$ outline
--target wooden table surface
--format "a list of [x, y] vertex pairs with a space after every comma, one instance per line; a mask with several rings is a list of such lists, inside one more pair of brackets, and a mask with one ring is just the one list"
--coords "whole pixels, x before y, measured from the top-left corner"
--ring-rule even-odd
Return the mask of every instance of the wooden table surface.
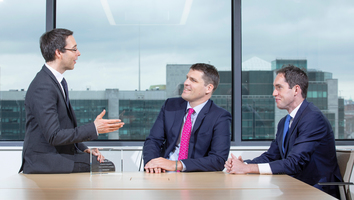
[[334, 199], [329, 195], [317, 189], [287, 175], [233, 175], [223, 172], [209, 172], [175, 173], [149, 174], [142, 172], [125, 172], [123, 173], [91, 174], [87, 173], [65, 174], [43, 174], [33, 175], [17, 174], [4, 179], [0, 179], [0, 199], [147, 199], [172, 199], [207, 199], [271, 199], [309, 199], [313, 200], [318, 199]]

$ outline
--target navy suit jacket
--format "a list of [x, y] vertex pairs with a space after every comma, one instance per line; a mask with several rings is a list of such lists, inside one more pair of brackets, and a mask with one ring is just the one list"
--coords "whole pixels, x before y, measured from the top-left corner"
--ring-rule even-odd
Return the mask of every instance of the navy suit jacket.
[[23, 146], [22, 159], [22, 165], [20, 170], [27, 174], [34, 173], [72, 173], [74, 166], [75, 154], [86, 149], [88, 147], [81, 142], [98, 138], [95, 126], [93, 122], [79, 127], [78, 128], [75, 115], [71, 106], [67, 106], [63, 92], [59, 83], [54, 75], [46, 66], [43, 66], [31, 83], [26, 94], [25, 100], [26, 120], [26, 132]]
[[269, 163], [273, 174], [288, 174], [304, 182], [314, 186], [334, 196], [338, 197], [338, 188], [335, 186], [320, 186], [316, 184], [319, 182], [325, 182], [342, 181], [342, 179], [337, 162], [334, 135], [330, 124], [327, 119], [317, 107], [310, 103], [305, 99], [303, 102], [294, 118], [288, 133], [288, 142], [285, 146], [285, 154], [282, 150], [282, 145], [283, 131], [286, 117], [282, 118], [278, 124], [278, 128], [275, 140], [273, 140], [269, 149], [260, 156], [250, 161], [246, 160], [245, 162], [252, 163]]
[[[190, 140], [188, 154], [188, 159], [182, 160], [186, 167], [186, 171], [219, 171], [223, 170], [224, 164], [228, 157], [230, 148], [230, 132], [231, 114], [222, 108], [218, 107], [212, 100], [209, 100], [202, 109], [198, 115], [193, 127]], [[181, 98], [171, 98], [166, 100], [150, 132], [150, 134], [146, 139], [143, 150], [144, 160], [144, 166], [152, 159], [160, 157], [168, 158], [169, 154], [173, 151], [180, 136], [184, 117], [186, 113], [187, 101]]]

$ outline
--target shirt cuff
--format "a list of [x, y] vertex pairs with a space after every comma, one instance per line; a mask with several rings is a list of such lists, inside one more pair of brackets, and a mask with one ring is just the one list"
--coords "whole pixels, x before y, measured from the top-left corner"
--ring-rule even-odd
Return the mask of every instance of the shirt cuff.
[[269, 164], [268, 163], [264, 163], [262, 164], [258, 164], [259, 172], [261, 174], [272, 174], [272, 171]]
[[186, 167], [182, 160], [181, 161], [181, 162], [183, 166], [182, 172], [183, 171], [187, 170], [186, 169]]
[[97, 130], [97, 128], [94, 124], [96, 131], [98, 137], [99, 135], [99, 134]]

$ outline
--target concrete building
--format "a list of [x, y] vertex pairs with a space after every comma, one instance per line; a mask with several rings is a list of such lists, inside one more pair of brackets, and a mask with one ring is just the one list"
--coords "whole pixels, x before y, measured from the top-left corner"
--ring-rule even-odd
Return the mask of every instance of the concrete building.
[[[95, 117], [105, 108], [107, 112], [105, 118], [119, 118], [126, 123], [123, 129], [115, 132], [98, 136], [100, 140], [127, 140], [144, 141], [149, 132], [166, 98], [176, 97], [180, 96], [183, 90], [183, 84], [191, 64], [166, 64], [166, 91], [164, 85], [152, 86], [150, 91], [121, 91], [117, 89], [107, 89], [103, 91], [69, 91], [71, 103], [75, 111], [77, 119], [79, 125], [94, 121]], [[297, 64], [307, 70], [306, 60], [282, 60], [278, 59], [270, 63], [255, 57], [245, 62], [242, 73], [242, 140], [272, 140], [275, 136], [278, 121], [287, 114], [286, 110], [278, 109], [272, 95], [275, 72], [272, 68], [289, 64]], [[332, 78], [332, 73], [315, 70], [308, 70], [309, 81], [308, 100], [320, 108], [332, 125], [336, 138], [341, 139], [349, 137], [350, 133], [344, 133], [345, 126], [344, 115], [344, 100], [338, 96], [338, 80]], [[24, 99], [26, 91], [0, 91], [0, 103], [1, 109], [0, 140], [23, 140], [25, 132], [25, 122]], [[217, 89], [213, 94], [212, 99], [215, 103], [232, 113], [232, 77], [230, 71], [219, 71], [220, 77], [220, 83]], [[260, 71], [255, 67], [260, 63]], [[347, 120], [352, 119], [347, 116]]]

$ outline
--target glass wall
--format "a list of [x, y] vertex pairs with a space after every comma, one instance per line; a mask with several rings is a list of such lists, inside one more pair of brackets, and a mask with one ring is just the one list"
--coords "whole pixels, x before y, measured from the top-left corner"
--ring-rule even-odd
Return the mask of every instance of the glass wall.
[[[277, 109], [272, 94], [275, 71], [284, 65], [291, 64], [306, 69], [310, 80], [308, 99], [321, 109], [332, 125], [336, 139], [343, 140], [354, 139], [354, 108], [351, 72], [354, 61], [353, 52], [354, 2], [349, 0], [336, 1], [306, 0], [236, 0], [230, 1], [196, 0], [123, 0], [77, 1], [61, 0], [57, 2], [56, 28], [72, 29], [81, 54], [73, 71], [67, 71], [64, 75], [69, 84], [70, 96], [80, 125], [91, 121], [104, 109], [108, 110], [105, 118], [120, 118], [127, 123], [124, 128], [116, 132], [100, 136], [100, 140], [144, 140], [157, 116], [160, 108], [166, 98], [180, 96], [188, 69], [194, 63], [201, 62], [213, 64], [220, 71], [221, 81], [211, 100], [231, 112], [232, 102], [242, 100], [235, 110], [241, 108], [241, 112], [235, 112], [234, 120], [233, 141], [238, 139], [246, 145], [254, 141], [265, 141], [274, 139], [278, 121], [286, 115], [286, 111]], [[0, 140], [22, 140], [24, 136], [25, 117], [23, 108], [25, 95], [29, 84], [44, 62], [39, 49], [39, 36], [45, 32], [46, 1], [36, 1], [29, 3], [23, 0], [0, 0], [0, 47]], [[234, 34], [238, 31], [242, 31], [242, 48]], [[233, 80], [230, 72], [243, 74], [241, 80]], [[241, 59], [232, 59], [238, 51], [242, 51], [242, 64], [237, 64]], [[241, 15], [241, 30], [237, 20], [232, 22], [231, 17]], [[235, 82], [241, 91], [233, 93], [232, 86]], [[240, 8], [241, 12], [231, 13], [234, 8]]]
[[352, 139], [354, 135], [353, 129], [354, 103], [352, 99], [354, 95], [352, 74], [354, 61], [353, 51], [354, 41], [354, 21], [350, 19], [354, 18], [354, 2], [350, 0], [335, 1], [310, 0], [245, 0], [241, 2], [242, 16], [242, 141], [274, 139], [278, 121], [288, 113], [278, 109], [272, 96], [273, 87], [271, 85], [275, 77], [274, 70], [278, 69], [285, 65], [292, 64], [306, 70], [310, 81], [307, 101], [313, 102], [325, 115], [329, 120], [335, 133], [335, 139]]
[[23, 140], [25, 131], [24, 92], [37, 72], [40, 70], [44, 63], [39, 47], [39, 37], [45, 30], [45, 1], [32, 1], [29, 3], [23, 0], [0, 0], [0, 52], [0, 140]]
[[106, 140], [145, 140], [156, 118], [165, 99], [180, 96], [178, 89], [183, 83], [191, 65], [198, 62], [209, 63], [215, 66], [219, 70], [231, 70], [231, 1], [222, 2], [199, 0], [145, 0], [127, 1], [105, 0], [88, 2], [84, 0], [71, 1], [67, 0], [57, 1], [57, 26], [73, 30], [81, 54], [73, 71], [68, 71], [64, 74], [72, 92], [80, 93], [80, 91], [107, 91], [107, 89], [116, 89], [116, 93], [113, 98], [103, 95], [108, 102], [108, 118], [119, 117], [127, 124], [116, 133], [107, 134], [106, 138], [99, 138]]
[[[99, 140], [145, 140], [166, 98], [180, 97], [180, 87], [184, 82], [190, 66], [195, 63], [209, 63], [213, 65], [220, 71], [231, 72], [231, 1], [193, 0], [105, 0], [96, 1], [75, 0], [61, 0], [56, 2], [56, 28], [68, 28], [74, 32], [74, 36], [81, 54], [73, 71], [67, 71], [63, 74], [68, 83], [70, 97], [79, 125], [92, 121], [104, 109], [108, 110], [105, 118], [120, 118], [127, 124], [118, 131], [104, 135], [100, 135]], [[36, 54], [37, 60], [31, 58], [24, 64], [15, 65], [10, 62], [5, 63], [10, 67], [8, 73], [0, 75], [13, 82], [1, 79], [2, 100], [8, 100], [14, 102], [3, 102], [6, 108], [0, 113], [8, 118], [1, 124], [5, 127], [17, 120], [16, 126], [11, 126], [11, 134], [22, 134], [15, 137], [20, 140], [24, 137], [24, 128], [25, 116], [21, 116], [19, 112], [22, 108], [25, 94], [29, 84], [44, 63], [39, 50], [39, 38], [45, 31], [45, 1], [39, 1], [41, 6], [37, 9], [31, 10], [32, 4], [27, 6], [24, 0], [9, 7], [4, 7], [11, 1], [3, 0], [0, 4], [0, 23], [1, 27], [9, 27], [8, 35], [0, 38], [0, 42], [13, 49], [16, 56], [20, 51], [29, 52], [28, 45]], [[221, 77], [224, 85], [213, 99], [231, 112], [231, 79], [225, 80]], [[18, 66], [28, 67], [26, 72], [16, 73], [13, 69]], [[8, 51], [3, 48], [0, 56], [6, 57]], [[10, 14], [17, 17], [4, 20]], [[12, 104], [21, 105], [15, 111]], [[13, 84], [17, 79], [21, 79], [21, 83]], [[13, 140], [13, 137], [5, 137], [1, 139]], [[26, 38], [30, 31], [33, 38]], [[40, 29], [34, 32], [38, 22]], [[8, 89], [20, 89], [11, 93]], [[23, 57], [19, 56], [17, 60], [24, 61]], [[26, 64], [30, 62], [34, 67], [30, 67]], [[19, 13], [12, 14], [17, 8]], [[27, 17], [23, 15], [30, 10]], [[25, 26], [31, 27], [29, 32]], [[8, 87], [2, 87], [5, 82]], [[38, 18], [38, 13], [43, 13]], [[0, 64], [2, 70], [2, 58]]]

